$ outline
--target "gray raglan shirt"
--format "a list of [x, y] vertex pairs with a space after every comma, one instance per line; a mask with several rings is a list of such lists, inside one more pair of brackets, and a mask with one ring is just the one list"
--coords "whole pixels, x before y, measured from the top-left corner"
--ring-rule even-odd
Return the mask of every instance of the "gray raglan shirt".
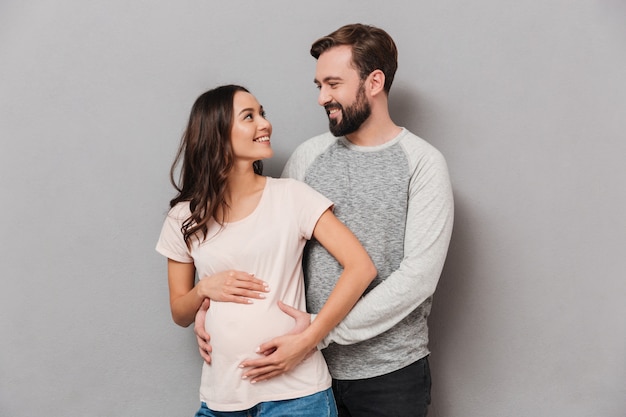
[[[348, 315], [325, 339], [323, 352], [333, 377], [339, 379], [361, 379], [389, 373], [416, 361], [429, 353], [427, 320], [433, 295], [445, 260], [453, 223], [453, 197], [446, 163], [441, 153], [425, 141], [403, 128], [396, 138], [380, 146], [363, 147], [352, 144], [344, 137], [337, 138], [328, 133], [313, 138], [298, 146], [286, 165], [282, 175], [303, 181], [333, 201], [335, 215], [351, 229], [367, 250], [378, 270], [378, 275], [361, 299]], [[310, 240], [304, 257], [307, 305], [309, 312], [317, 313], [326, 301], [341, 272], [341, 266], [317, 241]]]

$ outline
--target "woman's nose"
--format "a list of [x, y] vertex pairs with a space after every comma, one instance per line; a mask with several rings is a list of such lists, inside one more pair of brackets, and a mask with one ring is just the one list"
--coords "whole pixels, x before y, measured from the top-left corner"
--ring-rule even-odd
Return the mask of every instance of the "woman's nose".
[[262, 118], [260, 118], [259, 127], [260, 130], [266, 129], [267, 130], [271, 129], [272, 126], [268, 119]]

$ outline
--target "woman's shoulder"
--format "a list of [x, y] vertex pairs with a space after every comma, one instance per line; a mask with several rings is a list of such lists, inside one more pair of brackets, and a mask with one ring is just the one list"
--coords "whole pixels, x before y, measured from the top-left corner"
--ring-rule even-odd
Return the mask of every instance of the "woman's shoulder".
[[168, 217], [175, 220], [179, 221], [183, 221], [187, 219], [191, 215], [190, 208], [190, 201], [183, 201], [178, 203], [168, 211]]
[[294, 207], [301, 207], [304, 205], [314, 205], [318, 202], [324, 205], [330, 202], [329, 200], [309, 185], [301, 181], [290, 178], [272, 178], [268, 180], [270, 185], [273, 190], [272, 194], [274, 199], [278, 199], [283, 203], [288, 204]]
[[314, 192], [312, 188], [304, 182], [291, 178], [276, 178], [268, 177], [268, 181], [271, 187], [277, 190], [284, 192], [299, 192], [301, 193]]

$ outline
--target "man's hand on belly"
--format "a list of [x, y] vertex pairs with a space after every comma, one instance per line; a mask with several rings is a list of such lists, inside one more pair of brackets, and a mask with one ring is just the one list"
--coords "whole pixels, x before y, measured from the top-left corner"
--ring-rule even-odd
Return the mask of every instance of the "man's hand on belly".
[[278, 304], [281, 310], [295, 319], [295, 326], [285, 335], [275, 338], [270, 341], [259, 346], [257, 353], [265, 355], [258, 359], [247, 359], [240, 364], [240, 368], [249, 368], [243, 375], [243, 379], [250, 379], [251, 383], [267, 380], [289, 371], [294, 368], [317, 350], [315, 346], [311, 347], [311, 342], [301, 335], [304, 330], [310, 325], [310, 314], [296, 309], [279, 301]]

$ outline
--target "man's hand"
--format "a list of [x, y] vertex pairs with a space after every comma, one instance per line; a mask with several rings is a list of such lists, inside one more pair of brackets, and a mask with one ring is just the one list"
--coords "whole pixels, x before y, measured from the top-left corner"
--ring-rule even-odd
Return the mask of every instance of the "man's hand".
[[294, 368], [317, 350], [314, 341], [300, 334], [310, 325], [310, 314], [296, 309], [279, 301], [278, 304], [282, 311], [291, 316], [296, 320], [295, 326], [285, 335], [281, 336], [261, 345], [258, 349], [258, 353], [265, 355], [265, 357], [258, 359], [247, 359], [240, 364], [240, 368], [251, 368], [244, 373], [243, 377], [249, 379], [253, 383], [270, 379]]
[[208, 310], [210, 303], [210, 299], [205, 299], [197, 312], [195, 317], [194, 328], [194, 332], [196, 336], [199, 347], [200, 354], [207, 364], [211, 364], [211, 358], [210, 354], [212, 350], [210, 343], [210, 335], [206, 332], [205, 327], [206, 314]]

